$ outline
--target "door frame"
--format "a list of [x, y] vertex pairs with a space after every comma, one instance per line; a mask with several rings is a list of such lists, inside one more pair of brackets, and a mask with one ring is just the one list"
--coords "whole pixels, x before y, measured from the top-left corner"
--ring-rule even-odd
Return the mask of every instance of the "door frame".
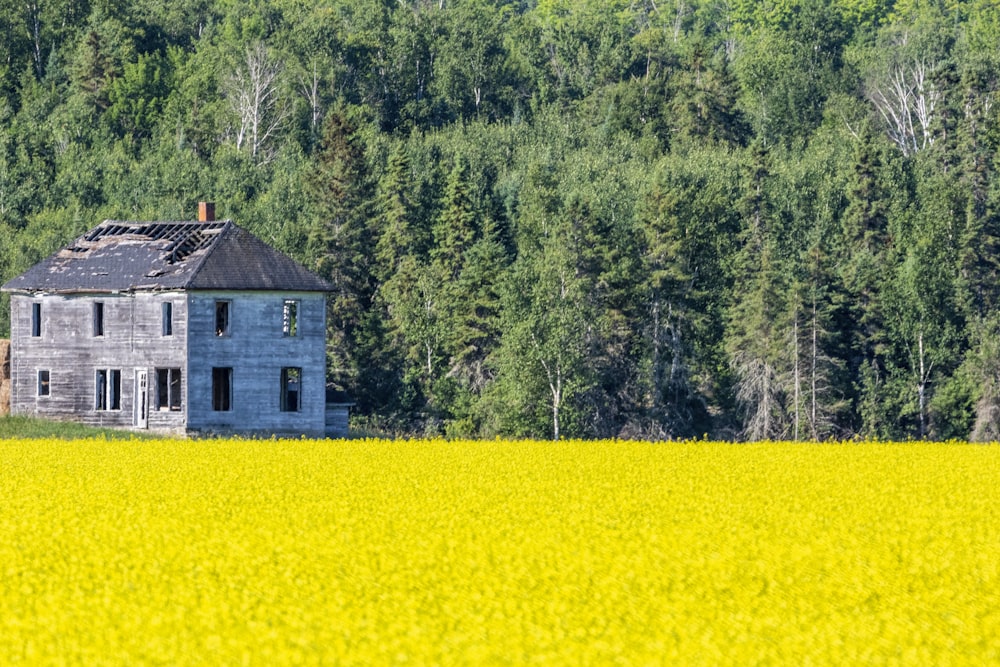
[[140, 429], [148, 429], [149, 402], [148, 369], [144, 368], [137, 368], [135, 371], [134, 413], [133, 426]]

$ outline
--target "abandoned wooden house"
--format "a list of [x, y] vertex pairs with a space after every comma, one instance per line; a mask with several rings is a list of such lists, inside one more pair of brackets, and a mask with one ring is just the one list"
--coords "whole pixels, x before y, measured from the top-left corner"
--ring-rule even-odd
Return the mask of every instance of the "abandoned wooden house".
[[324, 436], [328, 418], [343, 427], [347, 407], [326, 405], [325, 358], [325, 303], [330, 284], [228, 220], [215, 221], [213, 205], [202, 203], [198, 222], [105, 222], [1, 287], [11, 295], [11, 413], [74, 420], [89, 424], [177, 433], [240, 433]]

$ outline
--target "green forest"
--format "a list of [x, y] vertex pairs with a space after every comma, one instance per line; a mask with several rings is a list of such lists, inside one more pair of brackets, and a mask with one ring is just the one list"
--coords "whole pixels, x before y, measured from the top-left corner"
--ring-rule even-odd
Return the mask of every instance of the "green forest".
[[[909, 438], [990, 440], [1000, 438], [1000, 184], [995, 180], [1000, 139], [1000, 6], [993, 0], [181, 0], [0, 0], [0, 280], [10, 279], [102, 220], [191, 220], [200, 200], [330, 280], [328, 381], [356, 401], [355, 423], [385, 433], [461, 436], [775, 439]], [[0, 307], [0, 336], [10, 328], [7, 301]]]

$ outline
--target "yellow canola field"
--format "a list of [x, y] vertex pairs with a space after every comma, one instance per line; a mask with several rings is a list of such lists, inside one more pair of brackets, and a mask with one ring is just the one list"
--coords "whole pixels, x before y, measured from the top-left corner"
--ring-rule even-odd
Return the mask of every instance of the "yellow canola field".
[[0, 665], [532, 664], [867, 664], [931, 665], [1000, 664], [1000, 447], [952, 444], [761, 444], [594, 442], [298, 441], [58, 441], [0, 441]]

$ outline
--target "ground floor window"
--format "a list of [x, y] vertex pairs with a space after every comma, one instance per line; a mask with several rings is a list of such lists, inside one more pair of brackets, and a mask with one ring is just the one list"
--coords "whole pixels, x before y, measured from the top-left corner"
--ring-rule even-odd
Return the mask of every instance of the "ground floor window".
[[181, 370], [178, 368], [161, 368], [156, 370], [156, 380], [157, 395], [156, 409], [163, 411], [177, 411], [181, 410]]
[[281, 411], [290, 412], [296, 412], [300, 410], [301, 374], [301, 368], [291, 367], [285, 367], [281, 369], [280, 402], [280, 407]]
[[37, 395], [41, 397], [50, 395], [50, 370], [39, 370], [37, 380]]
[[121, 369], [98, 369], [96, 373], [95, 394], [95, 409], [100, 411], [109, 410], [121, 410]]
[[212, 407], [213, 411], [232, 411], [232, 367], [213, 367], [212, 372]]

